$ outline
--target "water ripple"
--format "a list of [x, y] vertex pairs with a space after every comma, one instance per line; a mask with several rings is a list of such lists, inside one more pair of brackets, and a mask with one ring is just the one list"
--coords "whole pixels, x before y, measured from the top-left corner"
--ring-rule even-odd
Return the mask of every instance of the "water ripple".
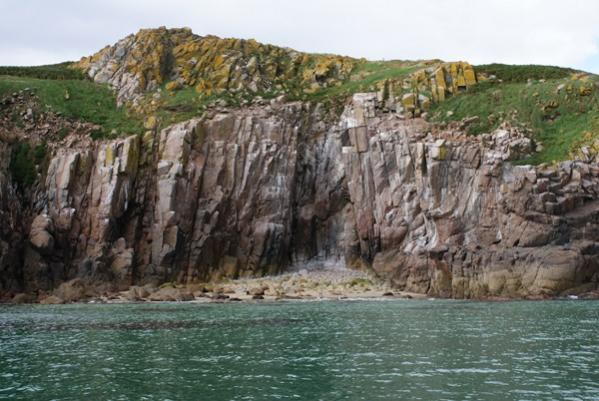
[[138, 400], [367, 400], [599, 400], [599, 302], [529, 302], [479, 303], [459, 301], [386, 301], [323, 302], [252, 305], [142, 305], [77, 305], [0, 307], [0, 399], [31, 400], [79, 400], [83, 399]]

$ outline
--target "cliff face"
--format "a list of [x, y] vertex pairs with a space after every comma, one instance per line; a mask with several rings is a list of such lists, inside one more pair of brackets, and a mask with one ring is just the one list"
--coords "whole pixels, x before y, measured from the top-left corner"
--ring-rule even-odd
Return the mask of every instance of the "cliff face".
[[509, 126], [480, 137], [465, 136], [460, 127], [439, 130], [420, 119], [400, 119], [396, 113], [383, 113], [384, 106], [375, 94], [355, 94], [338, 121], [328, 122], [319, 106], [277, 99], [238, 109], [213, 109], [201, 117], [138, 136], [109, 141], [93, 141], [74, 134], [51, 148], [47, 166], [31, 189], [18, 192], [9, 172], [10, 146], [0, 140], [0, 289], [5, 292], [49, 290], [77, 276], [102, 289], [123, 289], [135, 283], [202, 280], [277, 273], [290, 265], [316, 259], [338, 259], [355, 268], [372, 269], [400, 289], [447, 297], [556, 295], [568, 290], [578, 291], [594, 289], [598, 283], [599, 167], [591, 163], [565, 162], [553, 167], [514, 166], [510, 161], [532, 151], [532, 141]]

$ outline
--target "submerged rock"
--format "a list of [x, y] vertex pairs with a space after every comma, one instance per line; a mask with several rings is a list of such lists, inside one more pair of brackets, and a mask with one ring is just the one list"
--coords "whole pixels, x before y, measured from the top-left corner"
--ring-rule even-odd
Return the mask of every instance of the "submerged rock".
[[62, 299], [56, 296], [52, 295], [49, 296], [40, 300], [39, 303], [42, 304], [50, 305], [61, 304], [66, 303]]
[[149, 296], [149, 300], [154, 301], [187, 301], [195, 299], [193, 295], [189, 290], [170, 287], [166, 287], [160, 289]]
[[36, 297], [30, 294], [22, 293], [18, 293], [12, 298], [11, 303], [14, 304], [19, 304], [32, 303], [36, 302]]
[[139, 301], [149, 297], [151, 294], [148, 290], [147, 288], [139, 286], [132, 286], [130, 289], [122, 293], [123, 297], [127, 300], [132, 301]]
[[90, 298], [95, 295], [94, 290], [84, 283], [84, 281], [78, 278], [63, 283], [58, 286], [54, 291], [53, 295], [57, 297], [65, 302], [73, 302], [80, 301], [85, 299]]

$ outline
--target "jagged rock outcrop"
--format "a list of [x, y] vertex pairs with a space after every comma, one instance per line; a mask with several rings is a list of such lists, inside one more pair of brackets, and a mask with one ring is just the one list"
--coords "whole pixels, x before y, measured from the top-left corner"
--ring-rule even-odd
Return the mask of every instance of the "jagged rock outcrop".
[[418, 93], [422, 92], [430, 95], [435, 102], [443, 101], [446, 97], [457, 93], [477, 84], [477, 77], [473, 67], [467, 62], [460, 61], [460, 62], [443, 63], [439, 65], [419, 70], [411, 75], [411, 85]]
[[143, 29], [134, 35], [129, 35], [112, 46], [108, 46], [92, 56], [85, 57], [73, 66], [87, 73], [95, 82], [111, 84], [117, 91], [117, 97], [120, 103], [138, 99], [144, 91], [156, 89], [162, 84], [167, 84], [166, 89], [177, 89], [183, 86], [195, 87], [198, 93], [205, 95], [226, 91], [231, 92], [248, 91], [253, 93], [271, 91], [292, 92], [296, 90], [312, 91], [347, 79], [358, 60], [334, 55], [313, 55], [275, 46], [260, 44], [254, 40], [224, 39], [213, 36], [200, 37], [187, 28], [169, 30], [163, 27], [156, 29]]
[[422, 63], [417, 70], [404, 77], [386, 79], [375, 83], [379, 90], [378, 100], [382, 102], [387, 109], [400, 113], [407, 117], [418, 117], [429, 110], [434, 103], [444, 102], [447, 98], [463, 92], [477, 84], [481, 80], [488, 79], [484, 74], [477, 74], [472, 65], [464, 61], [452, 62], [442, 62], [438, 60], [430, 60]]
[[[226, 94], [240, 102], [258, 95], [274, 96], [282, 93], [301, 99], [322, 90], [364, 80], [381, 73], [366, 60], [326, 54], [312, 54], [260, 43], [253, 40], [225, 39], [214, 36], [201, 36], [193, 34], [189, 28], [177, 28], [169, 29], [162, 27], [155, 29], [143, 29], [88, 57], [83, 58], [71, 67], [83, 72], [96, 82], [110, 84], [116, 91], [119, 105], [127, 104], [137, 110], [149, 114], [157, 105], [162, 87], [171, 95], [180, 90], [189, 89], [198, 97], [205, 98]], [[468, 62], [443, 62], [438, 59], [420, 62], [398, 61], [393, 62], [399, 71], [394, 77], [373, 79], [369, 86], [380, 90], [379, 99], [386, 102], [386, 107], [411, 117], [417, 117], [429, 109], [431, 102], [440, 102], [476, 84], [480, 78]]]
[[534, 150], [532, 140], [508, 125], [490, 134], [470, 138], [454, 127], [439, 130], [421, 119], [401, 119], [397, 113], [383, 113], [384, 105], [375, 94], [355, 94], [338, 121], [328, 122], [320, 106], [280, 100], [244, 108], [211, 110], [203, 116], [156, 131], [111, 141], [70, 141], [71, 146], [53, 148], [48, 167], [31, 191], [19, 194], [10, 181], [7, 162], [10, 146], [0, 141], [0, 186], [0, 212], [5, 220], [0, 238], [1, 290], [6, 293], [49, 291], [64, 282], [92, 284], [100, 290], [123, 290], [131, 286], [277, 273], [290, 265], [317, 259], [338, 259], [355, 268], [371, 269], [400, 289], [444, 297], [533, 296], [594, 289], [599, 281], [599, 167], [594, 163], [566, 162], [553, 166], [514, 166], [510, 161]]

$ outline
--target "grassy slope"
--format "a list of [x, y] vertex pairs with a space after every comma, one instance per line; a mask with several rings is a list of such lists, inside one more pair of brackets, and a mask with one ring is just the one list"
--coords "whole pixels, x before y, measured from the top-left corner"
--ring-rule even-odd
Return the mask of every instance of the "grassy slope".
[[72, 64], [68, 62], [58, 64], [29, 67], [22, 67], [0, 66], [0, 75], [5, 75], [43, 79], [64, 80], [72, 79], [81, 80], [85, 79], [85, 75], [80, 71], [68, 67]]
[[[467, 117], [479, 116], [479, 121], [468, 128], [471, 134], [489, 132], [505, 120], [531, 128], [536, 139], [540, 140], [544, 148], [541, 152], [528, 159], [520, 162], [534, 164], [564, 160], [574, 145], [579, 142], [585, 132], [590, 132], [592, 136], [599, 131], [599, 94], [595, 85], [596, 77], [590, 77], [586, 80], [573, 80], [571, 76], [572, 70], [538, 66], [510, 66], [493, 65], [477, 67], [477, 70], [496, 74], [504, 82], [483, 82], [467, 92], [434, 106], [431, 112], [431, 120], [439, 122], [458, 121]], [[581, 88], [591, 88], [591, 92], [585, 95], [581, 94]], [[563, 84], [564, 88], [558, 92], [557, 87]]]
[[113, 130], [119, 135], [134, 134], [142, 131], [141, 119], [131, 114], [124, 108], [117, 108], [115, 95], [111, 89], [84, 79], [82, 75], [67, 68], [67, 63], [62, 65], [35, 67], [0, 67], [0, 73], [11, 73], [16, 75], [0, 75], [0, 98], [27, 88], [32, 89], [39, 99], [43, 106], [70, 119], [83, 121], [99, 125], [102, 129], [96, 134], [102, 137], [111, 135]]
[[[480, 120], [469, 128], [471, 135], [490, 131], [506, 120], [529, 127], [544, 146], [544, 150], [524, 162], [531, 163], [551, 162], [566, 159], [574, 144], [579, 144], [582, 138], [599, 136], [599, 95], [595, 85], [597, 77], [592, 76], [586, 80], [573, 80], [572, 75], [576, 71], [556, 67], [536, 66], [513, 66], [493, 64], [475, 67], [477, 72], [496, 76], [499, 80], [480, 83], [466, 92], [433, 106], [430, 113], [432, 121], [442, 122], [457, 121], [467, 117], [478, 116]], [[110, 136], [113, 131], [118, 135], [138, 133], [143, 130], [140, 116], [130, 113], [124, 108], [117, 108], [114, 94], [108, 87], [90, 82], [79, 73], [68, 68], [68, 62], [58, 65], [35, 67], [0, 67], [0, 97], [27, 88], [33, 89], [44, 105], [68, 118], [94, 123], [102, 127], [99, 137]], [[336, 85], [315, 92], [296, 95], [291, 98], [335, 104], [342, 104], [345, 98], [353, 93], [376, 90], [385, 80], [400, 80], [422, 67], [421, 64], [398, 61], [373, 62], [365, 61], [356, 66], [349, 79]], [[162, 90], [160, 105], [155, 112], [162, 122], [162, 126], [199, 115], [208, 104], [216, 100], [225, 100], [228, 105], [237, 107], [243, 99], [249, 100], [248, 94], [235, 94], [225, 93], [209, 96], [201, 96], [191, 87], [173, 91]], [[591, 92], [583, 95], [580, 90], [585, 87], [592, 88]], [[558, 93], [557, 87], [563, 84], [565, 88]], [[274, 94], [259, 94], [268, 99]], [[153, 94], [148, 94], [149, 101]]]
[[[154, 114], [159, 118], [161, 127], [165, 127], [171, 124], [187, 120], [202, 114], [208, 104], [220, 100], [225, 101], [228, 106], [234, 107], [239, 105], [244, 96], [240, 94], [221, 93], [208, 96], [202, 96], [196, 91], [194, 87], [187, 87], [173, 91], [169, 91], [165, 90], [163, 85], [160, 98], [160, 103]], [[148, 94], [145, 101], [149, 101], [153, 98], [152, 94]], [[267, 98], [272, 96], [264, 95]]]

